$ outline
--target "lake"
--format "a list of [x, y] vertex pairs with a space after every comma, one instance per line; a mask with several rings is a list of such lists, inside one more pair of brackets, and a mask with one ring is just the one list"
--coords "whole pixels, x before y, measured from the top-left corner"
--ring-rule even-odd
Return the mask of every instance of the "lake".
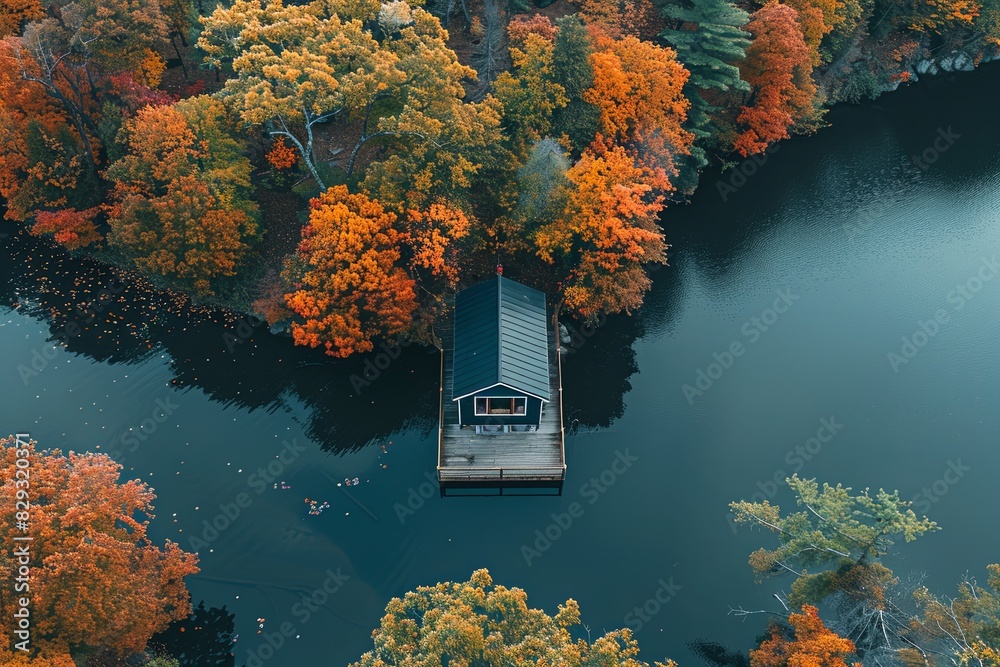
[[[923, 573], [931, 589], [949, 594], [966, 571], [981, 576], [1000, 551], [993, 491], [1000, 462], [1000, 355], [996, 354], [1000, 285], [1000, 130], [994, 105], [1000, 64], [889, 94], [875, 103], [831, 110], [829, 129], [780, 144], [777, 150], [730, 173], [708, 172], [692, 203], [668, 209], [663, 219], [671, 251], [640, 313], [613, 317], [575, 340], [564, 364], [568, 473], [562, 497], [439, 498], [434, 482], [438, 353], [417, 346], [345, 361], [333, 360], [215, 311], [189, 311], [180, 299], [120, 280], [98, 264], [67, 258], [5, 223], [0, 288], [4, 430], [30, 433], [42, 447], [111, 452], [129, 475], [154, 485], [158, 498], [150, 536], [200, 551], [202, 573], [188, 582], [194, 602], [235, 612], [237, 665], [345, 665], [371, 646], [370, 636], [389, 598], [421, 585], [467, 578], [477, 568], [488, 568], [497, 583], [526, 589], [530, 604], [555, 614], [557, 603], [575, 597], [591, 633], [631, 625], [647, 661], [672, 657], [685, 665], [702, 664], [688, 646], [703, 639], [745, 651], [766, 624], [760, 615], [741, 622], [729, 609], [780, 609], [772, 594], [790, 587], [787, 577], [756, 584], [746, 557], [770, 537], [731, 526], [726, 503], [742, 497], [789, 504], [787, 490], [774, 482], [794, 473], [848, 486], [897, 489], [944, 529], [898, 549], [890, 564], [901, 577]], [[295, 632], [275, 651], [265, 641], [284, 624]], [[574, 501], [584, 508], [578, 517], [561, 516]]]

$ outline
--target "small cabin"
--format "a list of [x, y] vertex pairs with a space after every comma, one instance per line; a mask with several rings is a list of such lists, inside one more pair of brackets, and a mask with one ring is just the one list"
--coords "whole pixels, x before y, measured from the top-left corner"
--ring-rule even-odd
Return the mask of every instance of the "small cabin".
[[459, 292], [455, 299], [454, 324], [454, 367], [452, 400], [458, 405], [458, 421], [461, 426], [474, 426], [477, 433], [535, 432], [539, 426], [544, 405], [550, 401], [550, 369], [545, 294], [498, 275], [492, 279]]

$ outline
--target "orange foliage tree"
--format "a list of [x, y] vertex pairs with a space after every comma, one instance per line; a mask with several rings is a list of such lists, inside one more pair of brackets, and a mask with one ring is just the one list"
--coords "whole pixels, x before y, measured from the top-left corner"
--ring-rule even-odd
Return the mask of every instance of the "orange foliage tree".
[[615, 38], [629, 36], [645, 39], [652, 39], [664, 26], [651, 0], [573, 0], [580, 6], [580, 14], [589, 25], [597, 26], [610, 37]]
[[19, 34], [23, 23], [39, 18], [44, 14], [39, 0], [0, 0], [0, 38]]
[[293, 322], [292, 333], [295, 344], [325, 348], [327, 354], [338, 357], [372, 350], [374, 337], [395, 337], [409, 328], [416, 305], [415, 282], [400, 265], [402, 235], [395, 227], [396, 215], [365, 194], [350, 194], [345, 185], [332, 187], [312, 201], [309, 222], [302, 232], [302, 239], [296, 255], [286, 269], [286, 279], [294, 290], [285, 297], [288, 307], [301, 319]]
[[601, 130], [604, 135], [644, 156], [648, 162], [662, 168], [668, 175], [675, 172], [672, 155], [689, 153], [694, 136], [683, 127], [691, 104], [682, 91], [690, 73], [676, 59], [675, 50], [630, 37], [614, 40], [599, 33], [595, 41], [595, 51], [589, 56], [593, 69], [593, 84], [583, 95], [584, 100], [593, 104], [599, 109]]
[[[294, 316], [291, 329], [296, 344], [325, 348], [327, 355], [341, 357], [372, 350], [375, 338], [396, 338], [403, 334], [429, 340], [430, 325], [442, 306], [441, 294], [455, 289], [459, 279], [459, 242], [467, 236], [472, 225], [464, 211], [439, 201], [423, 209], [411, 208], [398, 214], [367, 194], [351, 194], [345, 185], [335, 186], [311, 202], [310, 219], [296, 254], [286, 264], [282, 279], [288, 290], [283, 301]], [[254, 305], [271, 320], [284, 319], [286, 312], [274, 303], [274, 281], [264, 287], [264, 296]]]
[[284, 138], [279, 136], [274, 141], [272, 147], [265, 155], [267, 161], [277, 170], [284, 170], [289, 169], [295, 165], [298, 161], [298, 154], [294, 149], [286, 144]]
[[[944, 34], [951, 31], [971, 28], [979, 15], [982, 8], [980, 3], [975, 0], [922, 0], [906, 4], [902, 15], [897, 22], [918, 33], [927, 33]], [[992, 37], [995, 41], [996, 35], [991, 35], [986, 38]]]
[[797, 20], [797, 12], [791, 6], [770, 2], [754, 13], [746, 29], [753, 34], [753, 42], [740, 65], [741, 77], [752, 85], [751, 105], [743, 106], [737, 120], [747, 128], [736, 138], [734, 148], [744, 156], [763, 152], [772, 142], [789, 137], [788, 129], [796, 122], [810, 117], [814, 112], [813, 102], [816, 94], [816, 87], [812, 80], [812, 60]]
[[621, 146], [596, 147], [586, 150], [580, 160], [566, 173], [567, 185], [563, 210], [556, 220], [539, 228], [535, 236], [538, 255], [551, 264], [559, 259], [567, 276], [563, 291], [564, 304], [589, 319], [601, 313], [629, 312], [639, 306], [651, 283], [642, 265], [649, 263], [665, 264], [667, 247], [656, 219], [662, 208], [662, 195], [655, 194], [670, 187], [664, 173], [638, 164]]
[[[851, 640], [841, 637], [827, 628], [819, 617], [817, 607], [805, 605], [801, 614], [792, 613], [788, 619], [794, 631], [794, 638], [789, 638], [782, 626], [772, 623], [770, 631], [772, 635], [760, 644], [758, 648], [750, 651], [750, 667], [848, 667], [845, 658], [855, 652], [855, 645]], [[860, 663], [854, 663], [854, 667], [860, 667]]]
[[[142, 651], [150, 637], [190, 613], [190, 600], [183, 578], [198, 573], [197, 556], [183, 551], [169, 540], [160, 548], [146, 536], [155, 497], [149, 486], [138, 480], [119, 483], [121, 466], [104, 454], [40, 451], [31, 443], [6, 438], [0, 440], [0, 491], [5, 507], [14, 508], [16, 499], [30, 502], [27, 534], [16, 525], [14, 511], [6, 512], [0, 521], [6, 543], [16, 545], [12, 537], [30, 535], [31, 569], [28, 591], [20, 591], [30, 597], [32, 626], [31, 649], [40, 654], [38, 664], [66, 667], [70, 647], [108, 647], [123, 651]], [[0, 556], [0, 571], [8, 583], [15, 579], [19, 560], [6, 548]], [[4, 595], [0, 597], [0, 611], [6, 619], [14, 618], [15, 595]], [[29, 461], [27, 468], [17, 466], [18, 457]]]
[[433, 277], [443, 282], [446, 288], [453, 289], [457, 286], [459, 275], [457, 241], [467, 236], [470, 228], [470, 221], [463, 211], [440, 202], [432, 204], [424, 211], [413, 209], [407, 210], [406, 221], [407, 225], [406, 239], [411, 251], [410, 265], [414, 272], [426, 271]]
[[845, 4], [840, 0], [781, 0], [781, 2], [795, 9], [804, 40], [809, 50], [813, 66], [819, 66], [825, 60], [820, 50], [820, 45], [824, 37], [845, 20], [842, 9]]
[[69, 209], [53, 212], [41, 211], [36, 214], [31, 233], [37, 235], [51, 234], [56, 241], [71, 250], [80, 248], [103, 240], [93, 220], [99, 212], [99, 206], [80, 211]]
[[251, 165], [241, 154], [241, 145], [232, 137], [222, 102], [204, 96], [185, 100], [174, 106], [146, 107], [123, 125], [122, 140], [129, 152], [109, 168], [106, 175], [115, 182], [114, 203], [111, 209], [109, 242], [123, 250], [142, 272], [165, 276], [202, 294], [211, 294], [211, 281], [218, 276], [232, 276], [249, 248], [248, 243], [257, 234], [256, 206], [249, 198]]
[[83, 143], [71, 119], [52, 96], [48, 95], [43, 87], [23, 80], [16, 46], [11, 39], [0, 43], [0, 195], [6, 202], [5, 218], [25, 222], [41, 211], [56, 213], [62, 211], [82, 222], [81, 211], [98, 204], [100, 195], [95, 172], [88, 156], [90, 146]]

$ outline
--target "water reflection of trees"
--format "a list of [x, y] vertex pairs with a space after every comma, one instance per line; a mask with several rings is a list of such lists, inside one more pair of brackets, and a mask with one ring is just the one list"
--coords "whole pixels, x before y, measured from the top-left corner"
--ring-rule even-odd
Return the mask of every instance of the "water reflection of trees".
[[0, 247], [6, 260], [0, 270], [0, 304], [41, 320], [48, 328], [50, 340], [72, 352], [103, 363], [136, 365], [166, 352], [176, 388], [196, 387], [221, 404], [271, 411], [294, 408], [307, 413], [306, 433], [328, 451], [339, 453], [355, 450], [398, 431], [414, 427], [430, 429], [436, 425], [439, 359], [436, 351], [414, 346], [403, 350], [388, 363], [376, 354], [342, 361], [328, 358], [319, 351], [293, 347], [288, 339], [269, 334], [264, 326], [254, 327], [218, 309], [194, 308], [184, 296], [161, 292], [94, 261], [71, 257], [5, 223], [6, 237], [0, 238]]
[[[429, 431], [436, 427], [439, 363], [437, 350], [415, 346], [400, 350], [396, 359], [378, 349], [371, 354], [345, 360], [330, 359], [318, 351], [294, 347], [287, 338], [271, 335], [265, 325], [255, 326], [218, 309], [193, 307], [186, 297], [160, 291], [89, 259], [71, 257], [5, 224], [12, 233], [0, 242], [7, 260], [0, 272], [0, 303], [38, 319], [48, 327], [50, 340], [65, 345], [68, 351], [103, 363], [136, 365], [166, 353], [175, 388], [197, 388], [217, 402], [253, 410], [294, 410], [306, 414], [306, 433], [324, 449], [336, 453], [352, 451], [406, 429], [419, 428]], [[572, 348], [564, 363], [564, 410], [568, 424], [575, 419], [583, 427], [606, 427], [625, 413], [624, 395], [631, 389], [629, 378], [638, 371], [633, 344], [645, 330], [643, 316], [613, 316]], [[573, 330], [581, 324], [564, 318]]]
[[234, 613], [228, 613], [226, 606], [206, 608], [203, 600], [186, 619], [171, 623], [167, 629], [153, 637], [149, 643], [149, 648], [157, 653], [163, 653], [177, 659], [181, 667], [234, 667]]
[[567, 318], [562, 318], [570, 334], [570, 342], [564, 345], [570, 350], [563, 360], [563, 409], [567, 426], [595, 427], [606, 427], [625, 413], [624, 395], [631, 390], [630, 377], [638, 371], [633, 344], [641, 334], [642, 324], [638, 317], [614, 316], [608, 318], [593, 330]]

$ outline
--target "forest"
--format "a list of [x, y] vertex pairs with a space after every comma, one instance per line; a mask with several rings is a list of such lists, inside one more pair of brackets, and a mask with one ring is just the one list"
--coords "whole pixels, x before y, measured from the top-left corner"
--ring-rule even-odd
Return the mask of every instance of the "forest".
[[434, 322], [456, 289], [482, 279], [502, 263], [515, 278], [546, 291], [561, 311], [586, 319], [638, 309], [650, 284], [649, 270], [667, 262], [664, 208], [694, 193], [701, 170], [716, 162], [729, 167], [789, 136], [819, 130], [829, 105], [871, 98], [917, 78], [940, 58], [963, 70], [1000, 55], [1000, 3], [996, 0], [695, 0], [558, 0], [538, 8], [523, 0], [315, 0], [311, 2], [170, 0], [0, 0], [0, 191], [7, 219], [76, 253], [87, 254], [191, 301], [257, 315], [295, 341], [339, 358], [371, 350], [377, 340], [429, 342]]

